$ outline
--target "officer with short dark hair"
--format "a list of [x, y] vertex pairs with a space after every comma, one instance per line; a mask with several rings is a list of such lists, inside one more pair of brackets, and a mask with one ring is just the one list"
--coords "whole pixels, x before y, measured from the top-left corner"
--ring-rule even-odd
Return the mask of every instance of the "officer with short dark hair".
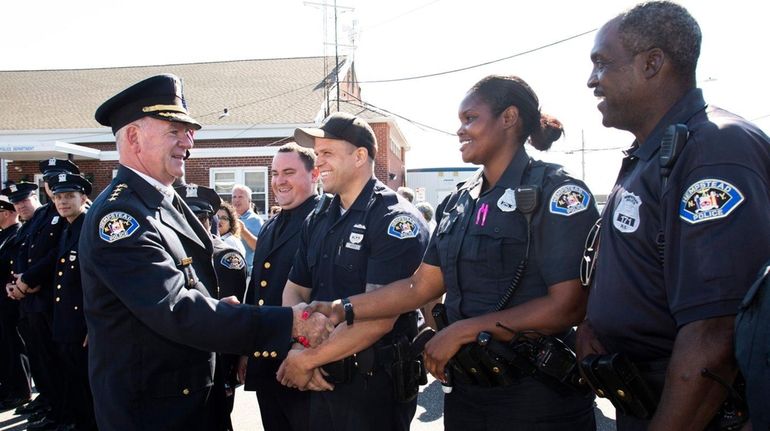
[[[281, 305], [283, 292], [300, 242], [300, 234], [304, 222], [319, 200], [315, 190], [319, 172], [314, 168], [316, 157], [312, 149], [302, 147], [292, 142], [280, 147], [273, 158], [271, 168], [271, 189], [280, 211], [263, 225], [254, 253], [253, 267], [247, 295], [246, 303], [262, 306], [267, 305]], [[245, 390], [256, 391], [263, 426], [266, 431], [303, 431], [308, 429], [309, 420], [310, 394], [283, 386], [276, 379], [276, 373], [284, 357], [268, 358], [252, 356], [243, 360], [248, 360], [245, 376]]]
[[[377, 142], [372, 128], [363, 119], [344, 113], [336, 113], [329, 116], [320, 128], [296, 129], [294, 138], [300, 145], [315, 148], [317, 167], [325, 192], [334, 193], [334, 199], [324, 199], [304, 223], [299, 248], [282, 297], [285, 305], [316, 299], [329, 300], [374, 290], [388, 283], [411, 275], [419, 264], [428, 238], [427, 227], [415, 207], [374, 177], [374, 159], [377, 152]], [[401, 315], [354, 325], [338, 325], [331, 337], [342, 342], [323, 344], [316, 349], [292, 350], [278, 372], [279, 380], [294, 387], [329, 390], [332, 386], [321, 375], [319, 367], [324, 367], [335, 390], [311, 393], [310, 430], [408, 430], [416, 408], [416, 398], [400, 400], [396, 388], [401, 382], [395, 370], [397, 348], [416, 335], [416, 313], [412, 311]]]
[[[590, 55], [593, 66], [587, 85], [598, 98], [603, 125], [632, 133], [635, 138], [624, 159], [616, 183], [603, 212], [593, 284], [588, 302], [587, 318], [578, 329], [578, 355], [623, 355], [636, 365], [641, 377], [633, 380], [646, 382], [653, 396], [648, 414], [617, 411], [617, 430], [720, 429], [721, 409], [737, 371], [734, 356], [734, 322], [738, 307], [761, 266], [770, 256], [770, 140], [755, 124], [705, 102], [702, 91], [696, 87], [696, 68], [701, 46], [701, 28], [683, 6], [665, 0], [640, 4], [610, 20], [598, 32]], [[631, 399], [640, 399], [639, 393], [630, 393]]]
[[58, 370], [63, 380], [65, 397], [64, 401], [65, 421], [80, 430], [96, 430], [96, 425], [93, 410], [93, 404], [88, 377], [87, 346], [87, 331], [83, 308], [83, 289], [80, 273], [79, 249], [78, 244], [87, 206], [87, 200], [92, 188], [91, 183], [82, 176], [64, 172], [48, 176], [48, 182], [57, 211], [68, 223], [62, 234], [57, 248], [54, 281], [53, 340], [57, 345], [62, 361], [63, 369]]

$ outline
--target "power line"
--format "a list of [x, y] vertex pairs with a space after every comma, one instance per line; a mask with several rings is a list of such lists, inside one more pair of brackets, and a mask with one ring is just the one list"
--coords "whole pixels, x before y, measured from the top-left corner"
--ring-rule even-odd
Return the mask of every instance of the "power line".
[[543, 45], [505, 57], [477, 64], [465, 67], [445, 71], [422, 75], [407, 77], [377, 80], [359, 81], [356, 83], [361, 84], [386, 83], [403, 81], [420, 79], [438, 76], [455, 73], [481, 67], [491, 64], [507, 60], [528, 54], [566, 42], [586, 35], [594, 32], [598, 29], [596, 28], [577, 34]]
[[361, 103], [359, 104], [348, 101], [351, 105], [371, 110], [371, 108], [385, 114], [391, 115], [402, 119], [416, 126], [451, 136], [455, 136], [457, 134], [449, 132], [411, 119], [399, 114], [395, 113], [384, 108], [381, 108], [368, 102], [366, 102], [359, 98], [351, 94], [350, 95]]

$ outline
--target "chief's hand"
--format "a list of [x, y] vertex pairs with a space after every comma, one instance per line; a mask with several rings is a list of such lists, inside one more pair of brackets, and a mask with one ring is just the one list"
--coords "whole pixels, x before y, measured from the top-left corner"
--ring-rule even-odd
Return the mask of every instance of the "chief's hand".
[[442, 382], [446, 382], [445, 369], [449, 360], [457, 353], [462, 345], [462, 343], [458, 341], [460, 338], [457, 333], [459, 329], [459, 325], [455, 323], [438, 332], [431, 340], [426, 343], [424, 351], [425, 366], [427, 371]]
[[285, 386], [302, 390], [305, 390], [313, 377], [314, 370], [307, 363], [304, 359], [303, 349], [294, 349], [290, 350], [278, 370], [276, 377], [279, 382]]
[[309, 304], [306, 309], [309, 313], [318, 312], [328, 317], [333, 324], [335, 326], [344, 321], [344, 309], [340, 300], [334, 301], [314, 301]]
[[585, 357], [591, 354], [606, 354], [607, 352], [597, 337], [589, 320], [586, 320], [579, 325], [578, 324], [576, 335], [576, 355], [578, 360], [581, 360]]
[[305, 309], [308, 304], [301, 303], [292, 307], [294, 315], [292, 333], [292, 337], [297, 338], [304, 337], [310, 347], [315, 347], [325, 340], [331, 333], [334, 329], [334, 325], [327, 317], [320, 313], [311, 313]]
[[21, 299], [24, 295], [19, 292], [15, 284], [11, 282], [6, 284], [6, 292], [8, 297], [12, 299], [17, 300]]

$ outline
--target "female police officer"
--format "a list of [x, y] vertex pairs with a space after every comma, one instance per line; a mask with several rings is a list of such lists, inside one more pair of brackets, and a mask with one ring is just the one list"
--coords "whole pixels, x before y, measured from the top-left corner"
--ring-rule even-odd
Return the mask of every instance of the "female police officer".
[[[449, 326], [439, 332], [425, 347], [425, 364], [428, 372], [446, 382], [445, 367], [464, 345], [475, 342], [480, 332], [485, 331], [498, 340], [510, 341], [514, 332], [533, 331], [543, 334], [561, 335], [584, 317], [587, 294], [579, 284], [579, 264], [585, 236], [598, 216], [592, 196], [583, 183], [567, 176], [559, 166], [532, 160], [523, 146], [528, 139], [535, 148], [545, 151], [563, 133], [561, 124], [554, 118], [541, 114], [537, 97], [530, 87], [518, 77], [490, 76], [475, 84], [466, 95], [459, 108], [460, 127], [458, 133], [463, 161], [484, 166], [441, 203], [437, 212], [438, 226], [421, 265], [411, 278], [399, 281], [373, 292], [348, 298], [330, 304], [316, 304], [319, 310], [324, 308], [339, 321], [352, 321], [394, 315], [418, 307], [445, 292]], [[453, 391], [445, 397], [445, 427], [449, 430], [533, 429], [542, 430], [587, 430], [595, 428], [591, 399], [550, 385], [535, 377], [519, 376], [504, 384], [487, 387], [464, 383], [455, 378]], [[528, 214], [525, 207], [532, 196], [516, 190], [532, 185], [540, 190], [540, 204]]]

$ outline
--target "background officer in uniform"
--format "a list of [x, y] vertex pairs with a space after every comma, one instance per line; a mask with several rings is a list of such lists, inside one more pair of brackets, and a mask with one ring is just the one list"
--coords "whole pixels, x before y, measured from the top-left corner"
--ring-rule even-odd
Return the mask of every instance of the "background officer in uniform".
[[78, 244], [87, 206], [87, 200], [92, 188], [90, 182], [81, 176], [67, 173], [61, 173], [51, 177], [48, 182], [57, 211], [67, 222], [57, 249], [54, 281], [53, 340], [57, 345], [62, 363], [56, 371], [61, 375], [64, 386], [64, 421], [80, 430], [96, 430], [96, 425], [93, 410], [93, 404], [88, 377], [87, 348], [87, 333], [83, 307], [83, 292], [80, 273], [79, 249]]
[[285, 351], [291, 338], [302, 335], [317, 343], [326, 329], [325, 321], [316, 315], [303, 320], [301, 311], [286, 308], [233, 305], [212, 298], [211, 293], [216, 285], [210, 236], [171, 187], [174, 179], [183, 176], [185, 155], [193, 146], [193, 132], [201, 126], [188, 114], [179, 78], [173, 75], [158, 75], [135, 84], [105, 102], [96, 112], [96, 121], [111, 127], [116, 136], [120, 166], [114, 180], [94, 202], [85, 219], [80, 241], [80, 253], [84, 292], [84, 302], [89, 338], [89, 369], [99, 430], [209, 430], [207, 401], [213, 378], [214, 360], [212, 351], [250, 355], [257, 350], [268, 356]]
[[[489, 76], [474, 84], [461, 103], [458, 114], [461, 124], [458, 133], [463, 161], [484, 166], [440, 204], [437, 211], [438, 225], [421, 265], [414, 275], [366, 295], [350, 297], [349, 313], [360, 319], [380, 318], [418, 307], [446, 292], [445, 301], [449, 324], [425, 345], [425, 367], [441, 381], [447, 382], [445, 366], [464, 344], [475, 343], [479, 333], [484, 330], [499, 340], [510, 341], [513, 332], [530, 331], [561, 336], [584, 317], [587, 294], [579, 282], [579, 262], [586, 234], [598, 216], [593, 197], [583, 183], [567, 175], [559, 166], [536, 161], [529, 157], [523, 144], [528, 141], [538, 150], [547, 150], [562, 133], [562, 126], [556, 119], [541, 113], [537, 96], [523, 80], [517, 77]], [[487, 387], [457, 380], [444, 402], [444, 425], [447, 430], [594, 430], [593, 399], [548, 384], [532, 376], [515, 375], [507, 386]], [[516, 201], [515, 191], [519, 186], [539, 186], [541, 199], [529, 222]], [[344, 314], [338, 300], [329, 311], [338, 322]], [[517, 275], [522, 261], [528, 254], [528, 263], [522, 275]], [[532, 235], [528, 251], [528, 230]], [[511, 294], [507, 303], [500, 300]]]
[[[314, 189], [318, 179], [318, 172], [314, 167], [316, 158], [312, 149], [301, 147], [295, 143], [288, 143], [279, 148], [272, 161], [271, 174], [271, 189], [280, 208], [278, 214], [267, 221], [260, 232], [254, 255], [253, 267], [247, 295], [246, 303], [261, 306], [265, 305], [274, 306], [281, 305], [283, 292], [298, 247], [303, 223], [319, 201]], [[276, 373], [283, 358], [243, 357], [241, 365], [245, 374], [245, 390], [256, 391], [263, 426], [266, 431], [292, 430], [299, 431], [308, 430], [309, 393], [285, 387], [276, 381]]]
[[[731, 383], [736, 371], [733, 349], [734, 318], [739, 304], [763, 262], [770, 258], [770, 148], [767, 136], [754, 125], [733, 114], [707, 104], [696, 84], [696, 68], [702, 36], [696, 20], [681, 6], [668, 2], [643, 3], [609, 21], [599, 31], [590, 57], [594, 65], [587, 84], [600, 99], [598, 106], [605, 126], [630, 131], [636, 139], [624, 158], [618, 178], [603, 214], [594, 282], [589, 298], [587, 320], [579, 327], [578, 355], [622, 352], [636, 363], [660, 400], [651, 421], [617, 413], [618, 430], [677, 430], [706, 428], [725, 398], [726, 387], [700, 374], [703, 368]], [[661, 140], [669, 124], [684, 124], [688, 130], [679, 155], [667, 172], [661, 169]]]
[[[2, 399], [0, 403], [0, 411], [18, 407], [28, 402], [31, 394], [30, 383], [29, 366], [24, 345], [17, 328], [17, 324], [19, 317], [19, 302], [12, 299], [6, 295], [0, 294], [0, 395]], [[18, 216], [13, 204], [9, 201], [7, 195], [3, 194], [0, 199], [0, 286], [14, 280], [12, 268], [13, 261], [16, 257], [19, 245], [17, 234], [20, 227]]]
[[[210, 292], [216, 299], [223, 299], [235, 303], [243, 302], [246, 287], [247, 271], [243, 254], [232, 246], [224, 241], [217, 234], [212, 234], [213, 255], [212, 260], [216, 276], [217, 284], [214, 292]], [[230, 354], [217, 354], [214, 381], [210, 398], [212, 417], [211, 431], [231, 431], [233, 427], [230, 415], [233, 409], [239, 356]], [[210, 232], [214, 216], [221, 207], [223, 202], [220, 197], [213, 189], [195, 184], [175, 186], [175, 191], [179, 194], [198, 219], [205, 231]]]
[[37, 186], [21, 183], [16, 185], [17, 190], [24, 190], [20, 195], [12, 194], [11, 198], [21, 218], [27, 220], [18, 233], [22, 241], [14, 267], [16, 280], [12, 295], [21, 300], [21, 317], [19, 328], [27, 347], [33, 378], [43, 399], [38, 404], [44, 401], [50, 404], [51, 410], [49, 414], [29, 417], [29, 430], [40, 430], [54, 428], [57, 422], [66, 419], [64, 388], [62, 375], [56, 370], [61, 361], [58, 349], [52, 338], [53, 296], [53, 279], [57, 248], [61, 233], [67, 223], [57, 212], [51, 201], [52, 196], [47, 182], [55, 175], [68, 172], [79, 173], [78, 167], [70, 160], [53, 159], [40, 161], [39, 165], [45, 181], [44, 185], [49, 201], [41, 207], [37, 196], [34, 192]]
[[[415, 207], [374, 178], [374, 160], [377, 150], [377, 142], [371, 127], [361, 119], [345, 113], [335, 113], [328, 117], [320, 129], [296, 129], [294, 138], [301, 146], [315, 146], [316, 163], [325, 191], [336, 194], [328, 205], [319, 207], [307, 220], [303, 228], [299, 249], [284, 292], [283, 304], [292, 304], [312, 299], [327, 300], [375, 290], [386, 283], [409, 276], [418, 266], [427, 242], [427, 228]], [[416, 409], [416, 399], [400, 403], [396, 398], [393, 377], [389, 375], [393, 361], [384, 355], [402, 338], [411, 339], [416, 333], [416, 314], [413, 310], [398, 317], [375, 320], [356, 326], [339, 325], [332, 336], [340, 341], [312, 349], [291, 351], [278, 374], [281, 381], [303, 389], [314, 375], [311, 388], [331, 388], [320, 375], [318, 367], [356, 354], [358, 368], [345, 367], [350, 376], [336, 377], [338, 381], [333, 391], [311, 393], [310, 430], [407, 430]]]

